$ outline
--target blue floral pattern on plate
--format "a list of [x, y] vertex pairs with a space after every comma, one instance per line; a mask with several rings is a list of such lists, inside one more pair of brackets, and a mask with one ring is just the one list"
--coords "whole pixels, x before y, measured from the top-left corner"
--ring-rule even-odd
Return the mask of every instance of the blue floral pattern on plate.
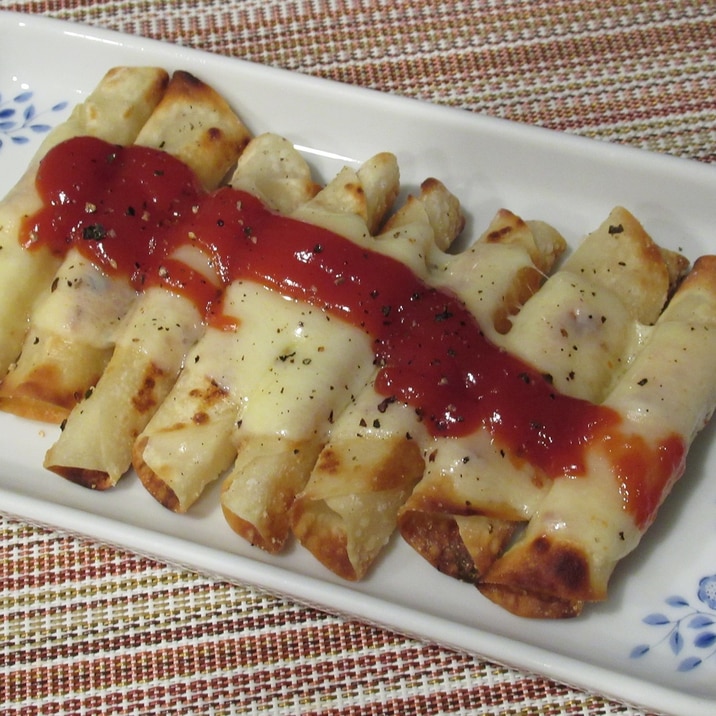
[[68, 104], [67, 100], [60, 102], [40, 112], [33, 101], [34, 93], [28, 90], [8, 98], [0, 92], [0, 151], [7, 141], [16, 144], [25, 144], [29, 143], [33, 134], [43, 134], [49, 132], [52, 128], [52, 124], [47, 120], [47, 116], [64, 110]]
[[674, 656], [679, 658], [677, 671], [688, 672], [700, 666], [709, 659], [716, 663], [716, 621], [716, 573], [700, 578], [696, 595], [702, 606], [696, 603], [692, 606], [689, 600], [679, 595], [672, 595], [665, 599], [665, 603], [674, 611], [674, 617], [662, 612], [652, 612], [642, 619], [645, 624], [664, 630], [663, 634], [656, 642], [639, 644], [631, 650], [630, 658], [640, 658], [659, 646], [666, 644]]

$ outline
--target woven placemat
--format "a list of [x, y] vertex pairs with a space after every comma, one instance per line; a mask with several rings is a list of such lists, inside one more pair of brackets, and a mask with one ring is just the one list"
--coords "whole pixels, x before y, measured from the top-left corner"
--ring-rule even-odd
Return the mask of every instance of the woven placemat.
[[[3, 619], [0, 676], [1, 714], [177, 713], [394, 714], [641, 715], [638, 709], [360, 623], [345, 620], [243, 587], [221, 582], [110, 547], [8, 518], [0, 518], [0, 595]], [[716, 8], [712, 2], [564, 0], [484, 2], [334, 2], [187, 0], [176, 2], [103, 2], [99, 1], [0, 2], [1, 9], [36, 13], [158, 39], [482, 113], [710, 162], [716, 161]]]
[[714, 69], [716, 62], [716, 9], [713, 2], [698, 0], [529, 0], [418, 2], [407, 0], [316, 1], [300, 0], [197, 0], [125, 2], [60, 1], [0, 2], [0, 7], [46, 15], [140, 35], [309, 74], [574, 133], [712, 162], [716, 161]]
[[345, 620], [243, 587], [221, 582], [110, 547], [2, 517], [0, 521], [0, 606], [3, 616], [0, 661], [0, 713], [27, 716], [38, 714], [203, 714], [207, 713], [406, 716], [410, 714], [538, 715], [549, 716], [619, 714], [638, 716], [640, 711], [539, 678], [360, 623]]

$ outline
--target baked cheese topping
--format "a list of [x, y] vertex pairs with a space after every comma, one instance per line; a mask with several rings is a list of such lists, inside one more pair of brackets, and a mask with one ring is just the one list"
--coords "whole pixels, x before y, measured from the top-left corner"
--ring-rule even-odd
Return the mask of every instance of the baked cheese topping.
[[[586, 447], [599, 441], [609, 446], [615, 466], [626, 483], [624, 490], [626, 506], [640, 516], [652, 504], [685, 456], [684, 439], [677, 435], [661, 436], [651, 444], [635, 442], [622, 432], [620, 414], [614, 409], [560, 393], [549, 376], [490, 341], [463, 300], [450, 290], [429, 284], [404, 263], [366, 243], [351, 241], [330, 230], [272, 212], [255, 196], [228, 186], [207, 194], [184, 164], [164, 152], [139, 146], [118, 147], [87, 136], [67, 141], [50, 151], [39, 170], [37, 182], [46, 206], [27, 222], [23, 241], [28, 249], [46, 245], [59, 254], [74, 247], [111, 274], [124, 274], [138, 291], [157, 285], [190, 297], [203, 315], [230, 330], [233, 322], [221, 313], [220, 290], [206, 275], [181, 260], [181, 252], [191, 245], [204, 252], [223, 287], [242, 279], [262, 284], [290, 300], [307, 303], [362, 330], [372, 339], [375, 364], [379, 369], [374, 388], [387, 400], [410, 404], [433, 436], [460, 437], [485, 427], [516, 460], [524, 459], [549, 477], [578, 476], [586, 473]], [[625, 445], [617, 454], [610, 446]]]

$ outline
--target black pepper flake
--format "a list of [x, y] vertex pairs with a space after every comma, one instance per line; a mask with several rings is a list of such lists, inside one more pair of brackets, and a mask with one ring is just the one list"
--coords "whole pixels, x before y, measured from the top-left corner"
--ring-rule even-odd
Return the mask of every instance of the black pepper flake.
[[85, 240], [101, 241], [106, 238], [107, 232], [102, 224], [91, 224], [83, 228], [82, 237]]
[[134, 216], [136, 215], [136, 211], [134, 207], [130, 206], [129, 205], [124, 213], [128, 216]]
[[436, 322], [440, 322], [445, 321], [450, 319], [454, 315], [446, 307], [439, 313], [435, 314], [435, 318]]
[[373, 420], [373, 428], [378, 429], [381, 427], [380, 422], [380, 420], [376, 418], [376, 419]]
[[620, 225], [610, 225], [608, 229], [608, 233], [611, 235], [619, 234], [624, 232], [624, 228], [623, 225], [619, 224]]
[[638, 385], [641, 386], [643, 386], [647, 384], [648, 383], [648, 379], [646, 378], [642, 378], [642, 379], [638, 381]]
[[284, 362], [294, 357], [295, 357], [296, 353], [295, 350], [294, 352], [286, 354], [280, 355], [279, 358], [280, 361]]
[[367, 427], [367, 423], [366, 423], [365, 419], [361, 418], [359, 422], [360, 427]]
[[323, 248], [321, 244], [316, 244], [313, 248], [312, 252], [315, 254], [318, 254], [323, 252]]
[[53, 292], [57, 289], [59, 281], [59, 277], [55, 277], [51, 285], [51, 292]]
[[381, 414], [385, 413], [390, 404], [396, 401], [396, 397], [387, 397], [376, 407]]
[[387, 317], [390, 313], [392, 309], [391, 310], [391, 306], [387, 305], [385, 305], [381, 307], [381, 311], [383, 315], [383, 316]]
[[531, 382], [531, 378], [529, 374], [525, 372], [521, 372], [518, 377], [526, 384], [530, 384]]

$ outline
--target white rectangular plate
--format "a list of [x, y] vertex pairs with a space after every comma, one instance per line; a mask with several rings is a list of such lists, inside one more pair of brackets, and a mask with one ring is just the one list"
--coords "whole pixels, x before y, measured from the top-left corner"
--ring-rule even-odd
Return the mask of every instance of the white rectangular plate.
[[[712, 715], [716, 696], [716, 497], [714, 428], [708, 427], [693, 446], [687, 471], [637, 551], [617, 568], [607, 603], [588, 607], [583, 617], [565, 622], [536, 622], [513, 617], [484, 600], [475, 589], [439, 575], [397, 537], [366, 580], [353, 586], [333, 577], [298, 546], [275, 558], [245, 545], [225, 525], [214, 494], [201, 501], [190, 516], [174, 515], [152, 500], [132, 474], [110, 493], [96, 493], [70, 484], [41, 469], [44, 453], [57, 436], [54, 428], [0, 414], [0, 511], [36, 522], [52, 525], [304, 602], [456, 648], [657, 711], [687, 716]], [[573, 244], [600, 223], [615, 204], [629, 207], [659, 243], [682, 250], [691, 258], [716, 249], [716, 172], [713, 167], [447, 109], [151, 41], [39, 18], [0, 12], [0, 196], [16, 182], [43, 135], [43, 125], [57, 125], [112, 65], [139, 64], [189, 70], [225, 94], [253, 132], [274, 131], [303, 148], [321, 178], [328, 178], [345, 163], [356, 163], [382, 150], [397, 154], [406, 190], [414, 189], [427, 176], [439, 177], [460, 198], [469, 215], [467, 236], [477, 235], [502, 205], [525, 218], [543, 219], [555, 225]]]

